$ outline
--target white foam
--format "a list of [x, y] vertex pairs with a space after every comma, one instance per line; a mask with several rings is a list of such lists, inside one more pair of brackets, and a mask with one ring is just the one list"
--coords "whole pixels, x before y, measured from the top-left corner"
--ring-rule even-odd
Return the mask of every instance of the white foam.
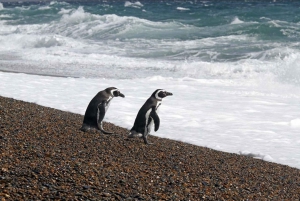
[[178, 7], [175, 9], [183, 11], [190, 10], [189, 8], [179, 7]]
[[138, 1], [137, 1], [133, 3], [129, 1], [126, 1], [124, 5], [126, 7], [130, 7], [139, 8], [143, 7], [143, 4]]
[[236, 16], [231, 23], [232, 24], [240, 24], [245, 22], [241, 20]]
[[52, 1], [48, 4], [51, 6], [56, 5], [54, 4], [65, 5], [69, 5], [69, 3], [62, 1], [57, 2], [59, 1]]
[[264, 160], [270, 162], [274, 162], [274, 160], [270, 155], [266, 155], [259, 153], [252, 153], [248, 151], [240, 151], [239, 154], [242, 155], [251, 157]]
[[48, 10], [52, 8], [49, 6], [42, 6], [37, 9], [39, 10]]
[[3, 14], [4, 15], [0, 15], [0, 18], [12, 18], [12, 16], [11, 15], [7, 15]]
[[298, 119], [294, 119], [290, 121], [290, 126], [293, 128], [300, 128], [300, 118], [296, 118]]
[[44, 47], [48, 48], [54, 46], [60, 46], [64, 44], [64, 41], [60, 38], [56, 36], [53, 36], [49, 37], [40, 37], [37, 41], [35, 47], [40, 48], [40, 47]]
[[[137, 20], [140, 23], [152, 23], [145, 20], [143, 21], [137, 18], [121, 17], [114, 15], [97, 16], [84, 12], [83, 8], [78, 8], [69, 14], [65, 14], [60, 23], [54, 23], [50, 25], [23, 25], [18, 27], [4, 24], [0, 26], [0, 33], [1, 51], [11, 51], [18, 55], [23, 55], [27, 62], [39, 62], [38, 66], [44, 69], [47, 74], [48, 61], [58, 61], [63, 63], [57, 67], [59, 71], [60, 66], [65, 67], [72, 62], [77, 63], [82, 63], [88, 66], [97, 66], [102, 77], [104, 71], [109, 76], [111, 76], [108, 72], [111, 68], [117, 77], [126, 78], [131, 78], [137, 76], [145, 77], [151, 69], [151, 76], [162, 75], [165, 77], [186, 77], [199, 79], [206, 78], [239, 79], [277, 80], [298, 85], [300, 84], [300, 53], [298, 50], [289, 48], [276, 48], [271, 51], [265, 51], [263, 55], [252, 55], [253, 59], [246, 59], [230, 62], [206, 62], [199, 59], [197, 55], [203, 54], [207, 56], [207, 49], [211, 49], [212, 46], [225, 45], [230, 42], [235, 43], [240, 40], [243, 43], [255, 39], [244, 36], [228, 36], [187, 41], [158, 40], [130, 39], [120, 41], [114, 39], [95, 42], [91, 42], [83, 38], [88, 37], [93, 38], [93, 35], [98, 36], [99, 31], [108, 30], [114, 26], [118, 27], [123, 26], [123, 23]], [[87, 76], [86, 72], [92, 74], [99, 75], [98, 72], [94, 72], [93, 68], [87, 68], [83, 69], [79, 69], [78, 76]], [[186, 60], [180, 59], [176, 52], [184, 55], [185, 51], [193, 53], [194, 49], [196, 56]], [[158, 55], [171, 54], [170, 59], [160, 59]], [[131, 70], [135, 70], [134, 74], [121, 72], [120, 69]], [[215, 53], [210, 56], [217, 57], [219, 53]], [[78, 26], [76, 23], [88, 21]], [[42, 47], [47, 48], [47, 51], [41, 51]], [[158, 28], [161, 23], [154, 23]], [[152, 53], [157, 58], [152, 60]], [[267, 59], [267, 55], [275, 55]], [[98, 26], [91, 26], [98, 22]], [[64, 72], [74, 71], [69, 69]], [[52, 74], [50, 68], [48, 74]], [[119, 33], [124, 34], [127, 30]], [[176, 59], [172, 60], [173, 54]], [[66, 23], [70, 25], [65, 28]], [[92, 27], [87, 30], [86, 27]]]
[[2, 3], [0, 1], [0, 10], [3, 10], [4, 8]]
[[77, 10], [73, 10], [70, 14], [68, 13], [63, 15], [61, 19], [61, 23], [62, 22], [69, 24], [78, 24], [87, 21], [91, 20], [95, 15], [90, 14], [85, 12], [82, 6], [79, 6]]
[[57, 13], [59, 14], [63, 14], [61, 15], [65, 14], [69, 14], [72, 10], [73, 9], [67, 9], [61, 8], [61, 10]]

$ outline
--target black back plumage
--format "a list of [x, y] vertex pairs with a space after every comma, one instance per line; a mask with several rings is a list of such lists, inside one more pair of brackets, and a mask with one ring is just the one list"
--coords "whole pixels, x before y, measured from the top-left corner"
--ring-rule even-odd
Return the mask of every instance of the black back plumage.
[[92, 127], [97, 127], [97, 113], [98, 105], [104, 101], [106, 101], [110, 98], [111, 94], [110, 95], [110, 90], [115, 89], [116, 89], [115, 87], [111, 87], [99, 92], [95, 95], [95, 96], [90, 102], [86, 110], [84, 118], [83, 123], [90, 125]]

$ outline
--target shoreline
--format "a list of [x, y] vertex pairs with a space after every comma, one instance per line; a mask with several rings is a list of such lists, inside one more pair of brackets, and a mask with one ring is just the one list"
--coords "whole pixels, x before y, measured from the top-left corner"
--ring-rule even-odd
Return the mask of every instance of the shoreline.
[[72, 200], [76, 199], [93, 200], [212, 200], [294, 200], [299, 199], [300, 189], [300, 170], [287, 166], [235, 154], [218, 151], [207, 148], [163, 138], [151, 136], [149, 140], [155, 145], [145, 145], [141, 139], [127, 139], [127, 129], [105, 122], [104, 129], [118, 133], [114, 135], [106, 135], [95, 132], [85, 133], [79, 131], [82, 122], [83, 116], [26, 102], [0, 96], [0, 150], [2, 154], [0, 162], [0, 198], [6, 200], [51, 199], [59, 199]]
[[84, 78], [82, 77], [66, 76], [58, 75], [45, 74], [41, 73], [39, 73], [41, 74], [37, 73], [23, 72], [10, 70], [6, 70], [0, 69], [0, 72], [7, 73], [23, 74], [33, 75], [42, 76], [54, 77], [63, 78]]

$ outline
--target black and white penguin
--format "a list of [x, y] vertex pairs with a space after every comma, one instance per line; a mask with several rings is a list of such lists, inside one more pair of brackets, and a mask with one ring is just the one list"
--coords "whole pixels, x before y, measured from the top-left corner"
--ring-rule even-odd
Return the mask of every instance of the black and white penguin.
[[109, 87], [104, 90], [97, 93], [95, 97], [91, 100], [86, 110], [82, 126], [80, 130], [85, 132], [91, 130], [89, 129], [94, 129], [99, 130], [105, 134], [113, 134], [113, 133], [105, 131], [102, 126], [102, 122], [111, 102], [114, 97], [125, 97], [117, 88], [113, 87]]
[[154, 130], [155, 132], [159, 129], [160, 121], [158, 114], [157, 114], [159, 106], [160, 106], [163, 98], [173, 95], [173, 94], [162, 89], [158, 89], [153, 92], [153, 93], [140, 109], [137, 115], [133, 126], [129, 133], [128, 138], [139, 137], [137, 136], [142, 136], [143, 139], [145, 144], [150, 144], [147, 139], [148, 134], [150, 133], [154, 123], [155, 127]]

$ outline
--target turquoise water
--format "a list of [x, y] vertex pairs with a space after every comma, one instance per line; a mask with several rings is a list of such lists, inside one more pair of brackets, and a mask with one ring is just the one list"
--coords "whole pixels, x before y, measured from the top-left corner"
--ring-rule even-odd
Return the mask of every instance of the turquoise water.
[[[144, 69], [153, 69], [153, 75], [161, 75], [174, 77], [191, 76], [196, 78], [221, 76], [222, 77], [252, 77], [262, 72], [274, 74], [276, 78], [290, 82], [298, 83], [298, 78], [294, 73], [298, 72], [300, 25], [300, 3], [296, 2], [272, 1], [255, 2], [228, 1], [224, 2], [214, 1], [99, 1], [87, 2], [83, 1], [63, 2], [52, 1], [47, 3], [26, 2], [22, 3], [3, 3], [0, 12], [0, 41], [2, 45], [0, 49], [0, 54], [5, 59], [7, 54], [12, 54], [19, 58], [24, 58], [24, 48], [26, 52], [26, 58], [27, 62], [46, 61], [40, 58], [47, 58], [47, 62], [58, 60], [63, 63], [67, 63], [88, 55], [93, 57], [88, 65], [96, 65], [97, 61], [92, 62], [92, 59], [109, 60], [102, 66], [129, 70], [135, 69], [139, 77], [150, 73]], [[202, 66], [207, 63], [211, 65], [209, 70], [201, 70]], [[190, 74], [184, 73], [188, 70], [198, 72]], [[80, 74], [76, 76], [91, 76], [88, 74]], [[54, 74], [45, 70], [46, 74]], [[121, 74], [117, 77], [125, 78]], [[64, 71], [67, 76], [69, 71]], [[190, 64], [187, 70], [186, 64]], [[43, 55], [41, 49], [45, 50]]]

